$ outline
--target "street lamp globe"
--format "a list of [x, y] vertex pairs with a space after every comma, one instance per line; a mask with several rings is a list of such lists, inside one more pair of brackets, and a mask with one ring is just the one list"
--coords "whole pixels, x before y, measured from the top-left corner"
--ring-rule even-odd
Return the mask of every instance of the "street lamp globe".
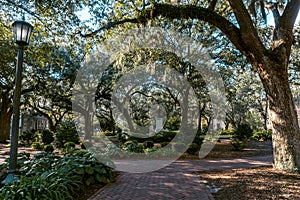
[[13, 24], [13, 30], [14, 38], [14, 42], [18, 44], [19, 45], [28, 45], [29, 43], [30, 36], [33, 29], [33, 26], [27, 22], [23, 21], [15, 21]]

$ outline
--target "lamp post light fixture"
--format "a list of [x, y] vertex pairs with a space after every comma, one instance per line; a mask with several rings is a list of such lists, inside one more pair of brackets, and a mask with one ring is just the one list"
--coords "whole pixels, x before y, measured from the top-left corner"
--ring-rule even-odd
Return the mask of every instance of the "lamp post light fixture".
[[9, 184], [15, 182], [19, 180], [17, 173], [16, 175], [17, 169], [17, 162], [18, 142], [19, 128], [20, 108], [21, 88], [22, 70], [23, 58], [24, 46], [28, 45], [33, 27], [32, 25], [24, 21], [14, 21], [13, 26], [14, 41], [18, 46], [17, 64], [16, 68], [15, 87], [13, 99], [13, 116], [11, 130], [10, 145], [10, 155], [8, 175], [4, 181], [2, 181], [2, 184]]

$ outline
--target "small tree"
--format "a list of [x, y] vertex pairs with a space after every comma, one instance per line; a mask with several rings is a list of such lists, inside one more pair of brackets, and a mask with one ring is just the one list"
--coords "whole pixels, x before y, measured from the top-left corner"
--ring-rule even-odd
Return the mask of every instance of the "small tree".
[[58, 148], [63, 148], [65, 143], [70, 142], [72, 142], [76, 144], [79, 144], [79, 136], [75, 126], [75, 124], [73, 121], [67, 120], [62, 122], [58, 125], [56, 134], [55, 135], [55, 143]]

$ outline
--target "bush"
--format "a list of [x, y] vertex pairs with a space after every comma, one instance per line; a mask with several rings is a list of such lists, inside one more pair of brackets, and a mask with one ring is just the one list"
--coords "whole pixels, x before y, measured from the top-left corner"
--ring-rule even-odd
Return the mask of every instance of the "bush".
[[150, 148], [154, 147], [154, 142], [151, 140], [147, 140], [144, 142], [143, 143], [144, 148]]
[[253, 131], [250, 125], [248, 124], [241, 124], [234, 130], [233, 137], [234, 138], [238, 140], [243, 141], [244, 141], [248, 139], [252, 136], [253, 132]]
[[34, 142], [36, 141], [37, 135], [34, 130], [29, 130], [25, 131], [19, 135], [20, 142], [24, 144], [30, 145]]
[[[103, 164], [94, 157], [91, 153], [81, 151], [73, 154], [69, 154], [62, 157], [44, 152], [35, 155], [33, 159], [28, 160], [24, 162], [20, 169], [21, 176], [19, 182], [15, 182], [9, 185], [4, 185], [0, 190], [0, 199], [12, 200], [35, 199], [50, 199], [57, 200], [76, 199], [80, 196], [83, 188], [93, 183], [97, 183], [106, 184], [115, 180], [115, 175], [112, 170], [112, 168]], [[113, 165], [110, 161], [106, 160], [106, 162], [111, 164], [112, 167]]]
[[231, 144], [234, 148], [234, 149], [238, 151], [242, 150], [245, 146], [245, 142], [252, 136], [253, 132], [253, 131], [250, 125], [248, 124], [240, 124], [234, 131], [233, 136], [232, 134]]
[[234, 130], [233, 129], [230, 129], [226, 130], [221, 130], [219, 134], [222, 135], [233, 135], [234, 134]]
[[245, 142], [241, 140], [235, 139], [233, 138], [230, 143], [231, 143], [232, 147], [233, 145], [234, 150], [239, 151], [241, 151], [245, 146]]
[[272, 140], [272, 130], [256, 130], [252, 132], [254, 133], [253, 134], [251, 138], [252, 139], [256, 141], [268, 141]]
[[106, 131], [101, 133], [104, 133], [105, 136], [115, 136], [117, 134], [115, 134], [111, 131]]
[[39, 150], [43, 150], [44, 146], [44, 145], [39, 142], [34, 142], [33, 144], [32, 142], [31, 148]]
[[156, 143], [169, 142], [175, 137], [178, 132], [179, 131], [164, 131], [160, 132], [154, 135], [153, 137], [149, 138], [150, 139], [151, 139]]
[[64, 144], [64, 148], [75, 148], [76, 144], [73, 142], [67, 142]]
[[125, 141], [123, 148], [125, 150], [130, 152], [139, 153], [143, 153], [144, 151], [144, 149], [142, 145], [139, 145], [137, 141], [135, 140], [130, 140], [126, 142]]
[[54, 148], [52, 144], [48, 144], [44, 146], [44, 151], [48, 153], [52, 153], [54, 150]]
[[186, 152], [189, 154], [194, 155], [200, 150], [200, 145], [196, 144], [197, 143], [192, 143], [189, 147]]
[[70, 142], [72, 142], [76, 144], [79, 144], [79, 136], [75, 126], [74, 122], [70, 121], [64, 121], [58, 125], [56, 134], [55, 135], [55, 145], [59, 148], [63, 148], [65, 143]]
[[40, 138], [42, 143], [48, 145], [46, 144], [51, 144], [54, 140], [54, 133], [52, 131], [48, 130], [45, 130], [40, 133]]

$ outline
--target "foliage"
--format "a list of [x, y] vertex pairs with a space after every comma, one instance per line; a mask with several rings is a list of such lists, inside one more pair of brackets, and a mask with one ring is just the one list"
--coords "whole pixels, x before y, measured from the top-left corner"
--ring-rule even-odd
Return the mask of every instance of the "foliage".
[[30, 145], [34, 142], [35, 142], [38, 136], [35, 131], [36, 130], [27, 130], [25, 131], [19, 135], [19, 139], [22, 144]]
[[33, 143], [32, 143], [31, 147], [34, 149], [41, 150], [44, 148], [44, 145], [38, 141], [37, 141]]
[[67, 120], [59, 124], [58, 128], [57, 126], [57, 131], [55, 135], [55, 145], [59, 148], [63, 148], [65, 143], [70, 142], [72, 142], [76, 144], [79, 144], [79, 136], [75, 126], [74, 122]]
[[253, 132], [253, 131], [250, 125], [248, 124], [240, 124], [234, 131], [233, 138], [240, 140], [240, 141], [244, 141], [248, 139], [252, 136]]
[[136, 140], [138, 142], [142, 143], [147, 140], [151, 140], [155, 143], [169, 142], [177, 135], [178, 131], [161, 131], [152, 136], [145, 139], [146, 138], [141, 138], [132, 136], [128, 133], [123, 132], [118, 134], [118, 139], [122, 142], [126, 142], [128, 140]]
[[51, 144], [46, 144], [43, 149], [44, 149], [44, 151], [48, 153], [52, 153], [54, 150], [54, 146]]
[[179, 131], [163, 131], [161, 132], [160, 132], [156, 134], [152, 137], [152, 139], [156, 144], [156, 142], [158, 143], [165, 142], [169, 142], [175, 137], [178, 132]]
[[64, 144], [64, 148], [75, 148], [76, 144], [73, 142], [67, 142]]
[[200, 150], [200, 145], [196, 144], [197, 143], [192, 143], [189, 147], [186, 152], [189, 154], [194, 155]]
[[229, 135], [230, 136], [234, 134], [234, 129], [229, 129], [225, 130], [221, 130], [219, 134], [222, 135]]
[[256, 141], [268, 141], [272, 140], [272, 130], [255, 130], [254, 129], [253, 134], [251, 138], [252, 139]]
[[123, 147], [123, 151], [124, 150], [131, 152], [138, 153], [143, 153], [144, 151], [144, 149], [142, 145], [140, 144], [135, 140], [128, 140], [130, 141], [125, 142]]
[[143, 142], [144, 149], [145, 148], [150, 148], [154, 147], [154, 142], [151, 140], [147, 140]]
[[43, 130], [39, 135], [42, 143], [46, 145], [49, 144], [50, 144], [54, 141], [55, 137], [54, 139], [54, 133], [50, 130]]
[[242, 150], [245, 146], [245, 144], [246, 140], [250, 138], [252, 136], [253, 132], [253, 131], [250, 125], [248, 124], [240, 124], [234, 131], [234, 132], [231, 139], [231, 144], [234, 148], [234, 149], [238, 151]]
[[[275, 166], [286, 162], [285, 155], [290, 158], [299, 158], [299, 155], [287, 155], [298, 151], [299, 132], [295, 129], [298, 125], [288, 81], [287, 66], [290, 59], [290, 47], [296, 42], [292, 34], [294, 23], [300, 7], [299, 1], [285, 1], [281, 0], [271, 1], [262, 0], [232, 1], [170, 1], [118, 1], [116, 2], [92, 0], [88, 1], [76, 0], [63, 2], [59, 1], [35, 1], [35, 11], [31, 12], [32, 3], [20, 4], [16, 1], [1, 1], [1, 7], [4, 20], [10, 21], [25, 12], [30, 15], [30, 19], [36, 22], [35, 33], [36, 45], [40, 47], [47, 41], [51, 43], [68, 45], [64, 41], [70, 41], [70, 49], [76, 49], [73, 45], [78, 45], [82, 39], [90, 38], [87, 42], [87, 46], [117, 34], [122, 30], [134, 27], [141, 27], [139, 23], [144, 24], [151, 20], [151, 25], [166, 28], [184, 33], [196, 40], [202, 42], [206, 41], [205, 45], [209, 46], [211, 54], [225, 54], [226, 60], [235, 60], [238, 59], [229, 52], [240, 51], [239, 58], [246, 59], [259, 74], [268, 95], [270, 109], [275, 111], [273, 122], [280, 125], [274, 127], [274, 134], [278, 134], [278, 147], [287, 150], [291, 147], [293, 151], [277, 151], [275, 155]], [[5, 56], [1, 58], [5, 64], [1, 68], [9, 71], [13, 71], [14, 56], [6, 51], [7, 46], [12, 46], [7, 38], [12, 38], [6, 29], [1, 31], [5, 46], [2, 48]], [[230, 120], [236, 125], [244, 122], [244, 117], [240, 118], [236, 113], [240, 110], [243, 117], [249, 110], [247, 105], [237, 101], [230, 106], [236, 111]], [[86, 7], [90, 13], [90, 20], [81, 20], [77, 12]], [[272, 13], [276, 25], [266, 27], [267, 13]], [[247, 87], [245, 91], [234, 93], [233, 98], [247, 98], [247, 91], [251, 92]], [[44, 66], [48, 65], [49, 61], [32, 58]], [[44, 54], [33, 52], [32, 55], [48, 58]], [[236, 67], [243, 70], [244, 64], [237, 64]], [[12, 86], [7, 83], [1, 92]], [[271, 30], [272, 34], [264, 34], [266, 29]], [[1, 96], [12, 96], [10, 91]], [[229, 40], [224, 40], [222, 35], [226, 35]], [[226, 62], [220, 62], [221, 65], [228, 66]], [[10, 76], [4, 80], [14, 80]], [[10, 109], [1, 110], [2, 114]], [[51, 29], [51, 35], [45, 34]], [[290, 163], [299, 163], [299, 159]], [[213, 39], [208, 41], [206, 35]], [[209, 43], [211, 41], [215, 42], [213, 46]], [[286, 109], [288, 112], [279, 112]], [[290, 147], [281, 147], [285, 144]], [[51, 68], [56, 65], [49, 64]], [[12, 105], [10, 100], [7, 105]], [[7, 23], [3, 27], [8, 28]], [[231, 49], [225, 52], [224, 49]]]
[[245, 146], [245, 142], [236, 138], [232, 138], [230, 144], [231, 142], [232, 147], [233, 145], [234, 150], [238, 151], [242, 150]]
[[106, 136], [114, 136], [116, 134], [110, 131], [104, 131], [106, 132], [101, 132]]
[[[58, 200], [73, 199], [80, 196], [80, 193], [83, 189], [83, 187], [95, 183], [101, 183], [105, 184], [115, 180], [115, 176], [111, 168], [103, 164], [90, 153], [86, 151], [78, 151], [73, 154], [69, 154], [61, 157], [43, 152], [35, 155], [33, 159], [22, 162], [20, 170], [21, 175], [20, 182], [14, 183], [11, 185], [5, 185], [0, 190], [0, 198], [10, 200], [37, 199], [51, 199]], [[109, 160], [102, 160], [104, 161], [111, 164]]]
[[181, 122], [180, 117], [176, 116], [171, 116], [173, 117], [169, 117], [165, 125], [165, 128], [169, 130], [173, 130], [174, 131], [179, 129], [180, 127]]
[[62, 149], [62, 153], [67, 154], [73, 153], [75, 149], [76, 144], [73, 142], [67, 142], [64, 144], [64, 148]]

